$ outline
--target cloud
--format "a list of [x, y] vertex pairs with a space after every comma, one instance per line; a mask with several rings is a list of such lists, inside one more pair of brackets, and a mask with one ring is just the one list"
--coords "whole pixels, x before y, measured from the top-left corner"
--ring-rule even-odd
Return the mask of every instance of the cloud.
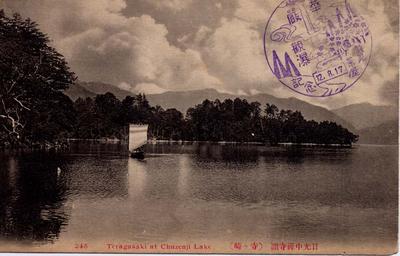
[[137, 93], [154, 94], [160, 94], [165, 92], [168, 91], [164, 89], [155, 84], [151, 83], [141, 83], [136, 85], [134, 90], [136, 94]]
[[398, 92], [398, 10], [398, 3], [394, 0], [383, 1], [363, 0], [348, 0], [367, 19], [373, 38], [373, 50], [370, 64], [363, 76], [352, 88], [336, 96], [325, 98], [311, 98], [297, 94], [280, 83], [273, 75], [266, 63], [263, 51], [263, 32], [268, 18], [279, 2], [266, 0], [165, 0], [161, 1], [135, 0], [128, 1], [120, 0], [72, 0], [68, 1], [54, 0], [5, 0], [5, 5], [38, 22], [42, 30], [50, 35], [56, 48], [64, 55], [81, 80], [98, 80], [118, 85], [131, 90], [135, 89], [155, 91], [212, 88], [229, 93], [252, 94], [259, 92], [267, 93], [280, 97], [295, 97], [311, 103], [331, 108], [361, 102], [369, 102], [375, 104], [383, 104], [396, 102], [386, 92]]
[[84, 1], [72, 0], [67, 2], [60, 0], [26, 0], [20, 1], [4, 0], [6, 7], [14, 11], [20, 12], [23, 16], [28, 17], [39, 23], [40, 28], [51, 36], [55, 43], [60, 39], [95, 28], [111, 28], [123, 24], [126, 18], [119, 13], [127, 6], [125, 0], [92, 0]]
[[[18, 2], [10, 1], [8, 6], [37, 21], [42, 29], [50, 35], [56, 48], [65, 56], [73, 70], [77, 73], [81, 80], [106, 82], [118, 85], [124, 82], [131, 84], [155, 84], [161, 88], [171, 90], [198, 89], [212, 87], [218, 87], [220, 83], [219, 79], [210, 75], [199, 53], [190, 49], [183, 50], [169, 43], [167, 39], [168, 31], [165, 25], [157, 23], [155, 19], [148, 15], [126, 17], [121, 12], [126, 6], [125, 1], [119, 0], [110, 1], [106, 0], [72, 1], [57, 1], [43, 0]], [[182, 1], [165, 1], [172, 6], [177, 5]]]
[[252, 24], [255, 26], [261, 25], [260, 24], [264, 27], [269, 16], [276, 7], [278, 3], [274, 1], [262, 0], [238, 0], [238, 7], [235, 12], [235, 16], [239, 19], [243, 20]]
[[393, 105], [398, 106], [399, 104], [399, 85], [398, 87], [399, 80], [399, 76], [397, 73], [397, 77], [394, 79], [390, 81], [386, 81], [383, 85], [381, 91], [381, 97], [387, 102], [392, 104]]
[[235, 92], [240, 89], [248, 91], [251, 89], [258, 89], [272, 77], [266, 69], [261, 36], [256, 30], [252, 29], [248, 23], [235, 18], [230, 20], [222, 20], [221, 25], [208, 38], [204, 44], [200, 46], [200, 50], [204, 57], [206, 63], [216, 76], [223, 80], [224, 89]]
[[[373, 38], [373, 49], [370, 64], [363, 76], [353, 87], [341, 94], [326, 98], [312, 98], [300, 95], [280, 84], [266, 65], [262, 47], [262, 41], [263, 31], [268, 17], [276, 7], [272, 1], [260, 0], [238, 0], [238, 5], [233, 18], [229, 19], [221, 18], [220, 26], [215, 29], [212, 33], [199, 30], [198, 33], [206, 44], [199, 44], [206, 63], [210, 68], [210, 72], [220, 78], [223, 82], [225, 90], [237, 93], [239, 89], [250, 93], [255, 90], [272, 94], [279, 97], [295, 97], [308, 102], [330, 108], [362, 102], [368, 102], [379, 105], [393, 103], [382, 97], [384, 91], [388, 91], [387, 87], [392, 86], [389, 91], [396, 91], [398, 84], [396, 78], [398, 74], [398, 32], [394, 33], [393, 25], [398, 23], [393, 21], [394, 15], [387, 15], [387, 8], [385, 3], [368, 0], [359, 1], [349, 0], [356, 10], [367, 19]], [[209, 38], [205, 42], [204, 34]], [[198, 40], [193, 40], [196, 44]]]
[[181, 11], [187, 8], [191, 5], [193, 1], [191, 0], [161, 0], [163, 1], [157, 0], [140, 0], [152, 5], [158, 9], [162, 9], [165, 8], [169, 9], [173, 11]]
[[121, 82], [121, 83], [117, 85], [117, 87], [123, 90], [128, 91], [132, 91], [132, 87], [129, 83], [123, 82]]
[[[398, 92], [398, 74], [399, 70], [398, 59], [399, 53], [398, 46], [399, 40], [398, 27], [398, 13], [396, 19], [391, 10], [387, 6], [388, 2], [392, 3], [392, 9], [398, 9], [398, 4], [393, 1], [372, 1], [364, 0], [356, 5], [360, 12], [363, 13], [368, 22], [373, 39], [373, 48], [370, 63], [360, 82], [354, 86], [364, 88], [355, 100], [359, 101], [363, 99], [374, 104], [388, 104], [395, 102], [392, 100], [387, 101], [389, 98], [385, 96], [388, 91], [393, 92]], [[395, 18], [397, 21], [393, 22]]]
[[281, 89], [282, 85], [273, 76], [266, 64], [263, 48], [263, 32], [266, 22], [268, 13], [272, 12], [274, 6], [269, 1], [263, 0], [238, 0], [237, 5], [232, 17], [221, 17], [218, 26], [212, 27], [201, 26], [194, 35], [188, 36], [179, 40], [187, 47], [194, 48], [200, 52], [211, 74], [219, 78], [222, 83], [221, 91], [237, 94], [251, 94], [255, 92], [265, 92], [280, 96], [285, 96]]
[[256, 89], [250, 89], [250, 95], [256, 95], [262, 93], [258, 90]]
[[164, 89], [155, 84], [151, 83], [140, 83], [134, 86], [131, 85], [131, 84], [124, 82], [121, 83], [117, 85], [117, 87], [123, 90], [129, 91], [135, 94], [139, 93], [150, 94], [160, 94], [165, 92], [168, 91]]

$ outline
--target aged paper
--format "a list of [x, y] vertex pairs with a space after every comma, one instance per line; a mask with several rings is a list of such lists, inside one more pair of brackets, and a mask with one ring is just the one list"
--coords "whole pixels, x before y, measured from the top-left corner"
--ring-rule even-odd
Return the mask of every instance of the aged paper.
[[0, 0], [0, 252], [146, 253], [323, 254], [392, 254], [397, 252], [398, 208], [399, 3], [395, 0], [71, 0]]

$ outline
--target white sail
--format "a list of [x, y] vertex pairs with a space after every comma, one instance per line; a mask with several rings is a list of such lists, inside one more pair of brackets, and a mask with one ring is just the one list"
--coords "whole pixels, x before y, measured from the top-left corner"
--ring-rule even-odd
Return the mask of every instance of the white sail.
[[129, 151], [131, 152], [147, 143], [147, 137], [148, 125], [138, 125], [130, 124], [129, 127]]

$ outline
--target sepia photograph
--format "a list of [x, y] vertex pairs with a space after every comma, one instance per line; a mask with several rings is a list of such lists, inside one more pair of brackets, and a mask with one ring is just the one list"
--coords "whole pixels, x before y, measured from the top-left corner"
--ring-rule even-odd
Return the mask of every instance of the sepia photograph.
[[0, 0], [0, 253], [239, 254], [309, 255], [330, 254], [391, 255], [398, 252], [399, 159], [399, 2], [394, 0], [19, 0]]

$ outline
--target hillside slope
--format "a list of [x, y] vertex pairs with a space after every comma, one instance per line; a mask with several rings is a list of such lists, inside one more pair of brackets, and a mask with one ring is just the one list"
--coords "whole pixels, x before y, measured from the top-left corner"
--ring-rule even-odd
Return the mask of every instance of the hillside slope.
[[393, 145], [398, 144], [398, 122], [399, 121], [395, 120], [393, 121], [389, 121], [374, 127], [371, 127], [363, 129], [358, 131], [359, 138], [359, 142], [357, 143], [372, 144], [380, 144]]
[[352, 123], [355, 128], [359, 130], [364, 129], [370, 127], [375, 127], [387, 122], [398, 119], [398, 109], [394, 106], [378, 106], [367, 103], [362, 103], [360, 104], [356, 104], [350, 105], [337, 109], [333, 110], [334, 113], [348, 122]]

